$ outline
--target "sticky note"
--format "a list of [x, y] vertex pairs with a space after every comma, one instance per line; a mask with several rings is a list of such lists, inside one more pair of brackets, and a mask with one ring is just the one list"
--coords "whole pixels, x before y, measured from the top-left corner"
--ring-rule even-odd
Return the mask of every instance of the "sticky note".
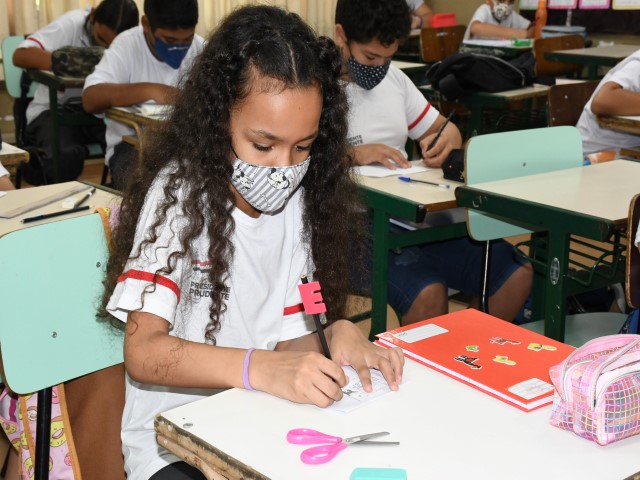
[[349, 478], [349, 480], [407, 480], [406, 470], [398, 468], [369, 468], [359, 467], [354, 469]]

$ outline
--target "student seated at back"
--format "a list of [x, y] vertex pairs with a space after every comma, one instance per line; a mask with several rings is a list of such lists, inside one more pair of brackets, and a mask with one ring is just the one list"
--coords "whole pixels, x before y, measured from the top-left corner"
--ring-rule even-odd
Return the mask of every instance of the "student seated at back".
[[532, 38], [534, 33], [534, 29], [533, 22], [531, 22], [513, 10], [513, 6], [514, 0], [485, 0], [486, 3], [478, 7], [470, 21], [463, 40], [476, 39], [499, 39]]
[[[449, 122], [436, 142], [431, 145], [446, 119], [429, 103], [407, 76], [390, 62], [400, 42], [410, 34], [410, 12], [403, 0], [338, 0], [336, 8], [336, 40], [342, 51], [344, 79], [349, 100], [349, 139], [353, 146], [354, 161], [360, 165], [376, 163], [399, 170], [409, 166], [404, 149], [408, 136], [420, 143], [422, 160], [427, 166], [439, 168], [452, 149], [461, 147], [461, 136], [457, 126]], [[388, 253], [388, 302], [400, 314], [403, 325], [444, 314], [448, 311], [448, 287], [474, 295], [474, 306], [478, 306], [481, 281], [482, 244], [463, 238], [408, 247]], [[529, 295], [532, 278], [531, 265], [516, 257], [512, 246], [503, 241], [493, 242], [489, 301], [490, 313], [512, 322]], [[357, 285], [366, 292], [369, 285]], [[369, 278], [370, 273], [359, 277]]]
[[608, 72], [601, 81], [590, 99], [586, 104], [577, 124], [583, 140], [583, 150], [586, 155], [605, 150], [612, 150], [616, 151], [622, 148], [638, 147], [640, 143], [640, 136], [600, 127], [597, 120], [597, 115], [640, 115], [640, 49], [629, 56]]
[[[202, 49], [203, 39], [194, 32], [198, 21], [198, 6], [196, 0], [145, 0], [141, 25], [118, 37], [105, 54], [93, 73], [86, 78], [83, 94], [83, 106], [89, 113], [100, 114], [112, 107], [122, 107], [151, 102], [159, 104], [173, 104], [179, 80]], [[114, 188], [123, 189], [131, 167], [135, 165], [136, 153], [134, 147], [122, 141], [122, 136], [136, 134], [132, 128], [111, 120], [107, 125], [106, 137], [107, 147], [105, 162], [109, 167]]]
[[[137, 25], [139, 13], [136, 4], [131, 0], [104, 0], [94, 9], [70, 11], [28, 37], [18, 46], [13, 56], [13, 63], [18, 67], [51, 71], [52, 67], [52, 52], [65, 46], [80, 47], [99, 46], [107, 48], [118, 34]], [[27, 108], [26, 115], [27, 125], [25, 133], [25, 142], [42, 150], [39, 162], [30, 162], [20, 167], [24, 178], [31, 184], [38, 185], [51, 182], [54, 176], [53, 165], [53, 138], [51, 130], [51, 117], [49, 103], [49, 88], [44, 85], [39, 85], [34, 97]], [[75, 180], [81, 174], [85, 160], [89, 154], [86, 143], [105, 143], [105, 125], [85, 126], [59, 125], [59, 134], [61, 165], [61, 181]], [[63, 105], [67, 100], [81, 95], [80, 89], [72, 88], [58, 95], [58, 104]]]

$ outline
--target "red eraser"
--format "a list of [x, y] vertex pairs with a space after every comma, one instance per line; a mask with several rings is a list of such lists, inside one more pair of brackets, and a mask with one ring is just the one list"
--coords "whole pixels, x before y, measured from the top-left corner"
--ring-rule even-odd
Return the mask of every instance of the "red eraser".
[[325, 313], [326, 311], [326, 307], [323, 301], [320, 290], [321, 290], [319, 282], [315, 281], [304, 284], [299, 284], [298, 286], [302, 300], [304, 309], [307, 315]]

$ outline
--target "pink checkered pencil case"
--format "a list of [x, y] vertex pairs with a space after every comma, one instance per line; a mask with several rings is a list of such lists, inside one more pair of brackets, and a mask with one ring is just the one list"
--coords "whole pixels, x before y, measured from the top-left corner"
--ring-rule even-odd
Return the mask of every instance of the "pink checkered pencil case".
[[550, 423], [560, 428], [573, 431], [580, 436], [603, 445], [640, 433], [640, 335], [623, 334], [600, 337], [590, 341], [576, 350], [561, 363], [550, 368], [550, 375], [555, 391]]

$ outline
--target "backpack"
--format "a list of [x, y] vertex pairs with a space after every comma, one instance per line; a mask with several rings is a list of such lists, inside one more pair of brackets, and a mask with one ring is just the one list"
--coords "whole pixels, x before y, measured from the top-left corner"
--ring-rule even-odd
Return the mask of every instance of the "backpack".
[[454, 54], [432, 65], [427, 72], [426, 77], [433, 87], [444, 95], [448, 100], [455, 100], [467, 94], [479, 91], [488, 92], [497, 92], [520, 88], [531, 85], [535, 75], [535, 58], [531, 52], [525, 53], [510, 61], [493, 56], [478, 53], [464, 52]]
[[96, 66], [100, 61], [104, 53], [104, 48], [99, 46], [83, 47], [79, 47], [65, 46], [53, 51], [52, 54], [52, 69], [53, 73], [59, 76], [67, 77], [84, 78], [92, 73]]

